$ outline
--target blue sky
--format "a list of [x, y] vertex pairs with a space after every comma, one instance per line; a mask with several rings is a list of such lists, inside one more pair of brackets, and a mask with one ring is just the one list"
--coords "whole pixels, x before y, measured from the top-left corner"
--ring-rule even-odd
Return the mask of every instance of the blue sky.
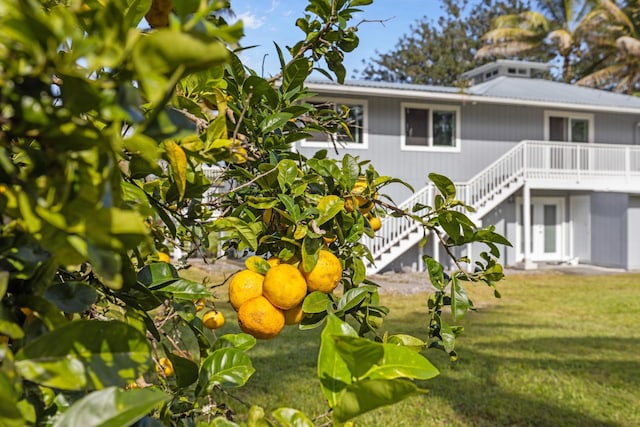
[[[259, 45], [241, 54], [244, 62], [260, 74], [264, 57], [264, 76], [276, 74], [278, 61], [273, 42], [278, 43], [283, 48], [296, 42], [303, 36], [303, 32], [295, 26], [295, 20], [303, 14], [307, 2], [303, 0], [236, 0], [232, 2], [232, 7], [238, 18], [244, 22], [246, 35], [242, 42], [244, 46]], [[388, 52], [394, 48], [401, 36], [409, 32], [409, 27], [424, 17], [435, 22], [442, 12], [439, 0], [374, 0], [372, 5], [361, 7], [363, 11], [354, 18], [354, 24], [364, 20], [385, 22], [364, 22], [359, 28], [360, 45], [355, 51], [346, 55], [347, 79], [352, 77], [355, 69], [364, 69], [362, 62], [376, 56], [375, 51]]]

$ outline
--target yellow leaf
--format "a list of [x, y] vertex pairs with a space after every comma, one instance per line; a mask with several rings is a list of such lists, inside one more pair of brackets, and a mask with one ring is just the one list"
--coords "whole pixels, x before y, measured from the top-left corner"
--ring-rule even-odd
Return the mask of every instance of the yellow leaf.
[[268, 271], [271, 266], [266, 260], [259, 256], [251, 256], [245, 260], [245, 265], [247, 269], [260, 274], [264, 274]]
[[184, 197], [186, 186], [187, 162], [186, 155], [181, 147], [172, 140], [167, 140], [163, 142], [167, 154], [167, 158], [171, 167], [173, 177], [177, 187], [180, 198], [181, 201]]

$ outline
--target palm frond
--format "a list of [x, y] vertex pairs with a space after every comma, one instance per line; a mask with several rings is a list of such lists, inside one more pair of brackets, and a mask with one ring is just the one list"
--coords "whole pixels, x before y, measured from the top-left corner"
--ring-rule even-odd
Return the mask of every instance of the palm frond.
[[536, 49], [539, 47], [539, 43], [513, 42], [506, 43], [499, 43], [482, 46], [476, 53], [474, 57], [476, 59], [484, 59], [494, 57], [510, 57], [527, 53]]
[[546, 35], [545, 33], [537, 32], [528, 30], [509, 28], [503, 28], [490, 31], [486, 33], [482, 36], [482, 40], [489, 43], [516, 41], [525, 41], [533, 43], [539, 43], [543, 41]]
[[629, 36], [622, 36], [617, 39], [616, 43], [619, 49], [623, 54], [635, 57], [640, 59], [640, 40]]
[[560, 52], [566, 52], [570, 51], [574, 44], [574, 37], [570, 32], [565, 29], [560, 29], [550, 32], [547, 38], [551, 43], [557, 46]]
[[623, 74], [626, 67], [621, 64], [614, 64], [600, 69], [583, 77], [576, 82], [577, 85], [592, 87], [597, 88], [602, 88], [609, 84]]

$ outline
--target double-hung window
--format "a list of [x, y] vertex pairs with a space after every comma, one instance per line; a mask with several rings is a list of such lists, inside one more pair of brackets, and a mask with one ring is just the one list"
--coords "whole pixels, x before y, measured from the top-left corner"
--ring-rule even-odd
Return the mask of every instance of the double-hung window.
[[333, 134], [329, 135], [321, 133], [313, 133], [311, 137], [302, 142], [302, 146], [315, 147], [326, 147], [331, 145], [335, 142], [340, 146], [348, 148], [365, 149], [368, 147], [368, 140], [367, 131], [368, 127], [367, 108], [367, 102], [363, 100], [340, 100], [333, 99], [329, 100], [315, 100], [310, 103], [318, 109], [331, 109], [341, 114], [347, 110], [346, 124], [349, 130], [349, 133], [344, 129], [340, 129]]
[[441, 105], [431, 105], [408, 103], [401, 103], [401, 146], [403, 150], [459, 151], [460, 147], [460, 107]]

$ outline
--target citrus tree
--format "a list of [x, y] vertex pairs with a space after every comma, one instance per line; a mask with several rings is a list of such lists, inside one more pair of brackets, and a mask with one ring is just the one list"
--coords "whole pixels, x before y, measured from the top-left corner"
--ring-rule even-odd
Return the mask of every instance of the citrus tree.
[[[378, 174], [374, 166], [349, 155], [336, 160], [323, 150], [308, 159], [290, 150], [293, 143], [317, 132], [349, 135], [348, 110], [319, 109], [303, 84], [314, 69], [343, 82], [343, 55], [358, 46], [357, 27], [349, 23], [353, 14], [372, 0], [309, 0], [304, 16], [295, 21], [303, 40], [286, 50], [277, 48], [282, 73], [267, 79], [244, 66], [238, 54], [242, 23], [229, 24], [230, 5], [227, 1], [185, 0], [7, 0], [0, 3], [0, 341], [0, 424], [10, 426], [39, 425], [233, 425], [228, 405], [211, 397], [212, 390], [244, 386], [255, 370], [246, 352], [260, 339], [276, 338], [285, 324], [297, 324], [300, 330], [323, 327], [318, 362], [318, 379], [336, 425], [369, 410], [398, 401], [420, 390], [412, 380], [433, 378], [439, 372], [419, 351], [438, 346], [455, 358], [455, 338], [462, 330], [443, 321], [442, 310], [449, 306], [455, 322], [472, 307], [462, 282], [482, 281], [491, 286], [503, 276], [495, 244], [509, 243], [489, 228], [479, 229], [466, 217], [451, 182], [443, 176], [429, 175], [440, 192], [432, 206], [415, 206], [412, 211], [400, 211], [383, 195], [384, 187], [401, 181]], [[436, 260], [426, 257], [430, 280], [437, 289], [425, 310], [425, 334], [421, 337], [378, 332], [388, 310], [381, 304], [376, 284], [366, 279], [366, 262], [372, 258], [361, 237], [374, 235], [385, 215], [402, 215], [423, 225], [426, 237], [440, 238], [459, 268], [448, 274]], [[223, 334], [225, 321], [209, 286], [180, 277], [183, 261], [172, 263], [167, 253], [176, 248], [202, 254], [217, 246], [246, 255], [246, 267], [229, 281], [230, 299], [243, 334]], [[249, 421], [252, 425], [313, 425], [309, 417], [291, 408], [281, 408], [269, 415], [252, 410]], [[470, 260], [455, 258], [452, 247], [480, 241], [489, 245], [472, 273], [460, 266]], [[222, 189], [212, 195], [212, 184]]]

